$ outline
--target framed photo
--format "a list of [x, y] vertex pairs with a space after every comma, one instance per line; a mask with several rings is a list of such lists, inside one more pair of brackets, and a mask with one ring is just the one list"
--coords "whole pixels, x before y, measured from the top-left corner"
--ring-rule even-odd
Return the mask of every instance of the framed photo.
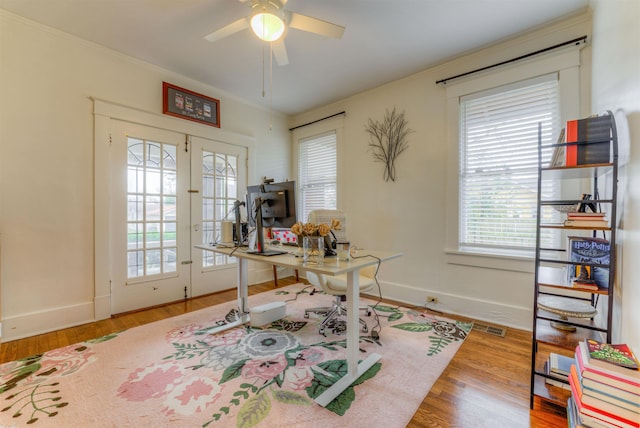
[[220, 128], [220, 104], [219, 100], [176, 86], [163, 81], [163, 113], [169, 115], [205, 124]]

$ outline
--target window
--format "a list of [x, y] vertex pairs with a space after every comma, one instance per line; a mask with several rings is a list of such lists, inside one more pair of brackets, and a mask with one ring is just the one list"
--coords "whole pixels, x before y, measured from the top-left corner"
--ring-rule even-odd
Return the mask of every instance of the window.
[[337, 205], [337, 139], [335, 131], [328, 132], [298, 140], [298, 183], [299, 189], [298, 198], [299, 216], [300, 220], [306, 221], [310, 211], [317, 209], [335, 209]]
[[[560, 131], [560, 100], [557, 73], [460, 97], [459, 210], [459, 250], [486, 253], [498, 253], [534, 250], [536, 239], [536, 208], [538, 161], [538, 125], [541, 124], [543, 145], [553, 144]], [[543, 246], [556, 246], [560, 239], [559, 233], [548, 229], [541, 238]], [[542, 191], [546, 198], [553, 198], [559, 190], [559, 185], [552, 182], [545, 183]], [[551, 148], [542, 153], [543, 163], [551, 157]]]

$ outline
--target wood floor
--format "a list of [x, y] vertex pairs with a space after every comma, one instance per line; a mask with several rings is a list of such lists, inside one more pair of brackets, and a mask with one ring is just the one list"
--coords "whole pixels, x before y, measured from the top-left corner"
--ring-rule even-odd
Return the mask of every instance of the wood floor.
[[[483, 332], [472, 331], [449, 365], [424, 400], [408, 427], [451, 427], [470, 428], [567, 427], [564, 410], [536, 401], [533, 412], [529, 408], [529, 387], [531, 332], [508, 329], [505, 337], [494, 336]], [[236, 289], [151, 309], [115, 316], [107, 320], [0, 344], [0, 363], [10, 361], [151, 322], [218, 304], [236, 298]], [[273, 282], [250, 286], [250, 295], [275, 288]], [[278, 280], [279, 286], [296, 283], [292, 277]], [[463, 318], [451, 316], [458, 319], [467, 320]]]

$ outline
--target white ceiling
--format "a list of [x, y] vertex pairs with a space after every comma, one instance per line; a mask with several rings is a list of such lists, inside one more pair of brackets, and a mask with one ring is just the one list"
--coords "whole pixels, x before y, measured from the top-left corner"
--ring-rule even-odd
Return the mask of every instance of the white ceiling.
[[253, 103], [288, 114], [296, 114], [412, 74], [464, 53], [566, 16], [583, 11], [590, 0], [289, 0], [285, 9], [346, 26], [343, 39], [335, 40], [293, 29], [286, 34], [285, 40], [290, 64], [280, 67], [273, 63], [273, 94], [269, 96], [269, 52], [267, 47], [265, 87], [268, 93], [263, 98], [263, 44], [248, 29], [213, 43], [204, 40], [203, 36], [249, 14], [249, 7], [237, 0], [0, 0], [0, 7], [30, 19], [94, 42], [210, 85]]

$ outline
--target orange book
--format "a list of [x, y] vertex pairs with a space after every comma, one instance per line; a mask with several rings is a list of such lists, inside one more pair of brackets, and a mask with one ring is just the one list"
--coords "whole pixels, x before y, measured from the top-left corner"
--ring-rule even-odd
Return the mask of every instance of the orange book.
[[[565, 166], [576, 166], [578, 157], [578, 144], [570, 144], [566, 146], [565, 155], [566, 153]], [[566, 122], [566, 142], [569, 143], [578, 141], [578, 120], [571, 120]]]

